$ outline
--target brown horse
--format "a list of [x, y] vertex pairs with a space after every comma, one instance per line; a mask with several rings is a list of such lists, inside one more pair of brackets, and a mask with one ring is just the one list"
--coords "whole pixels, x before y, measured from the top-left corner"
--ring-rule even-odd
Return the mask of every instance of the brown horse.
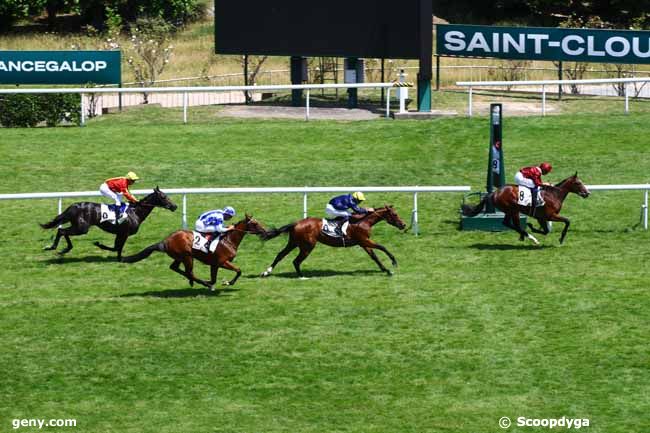
[[[246, 233], [261, 235], [265, 233], [264, 227], [247, 213], [245, 219], [235, 224], [234, 229], [226, 233], [221, 239], [214, 253], [206, 253], [193, 249], [193, 231], [180, 230], [173, 233], [161, 242], [151, 245], [135, 255], [122, 258], [122, 262], [133, 263], [145, 259], [155, 251], [165, 252], [174, 260], [169, 269], [182, 275], [188, 279], [191, 287], [195, 281], [214, 291], [218, 268], [224, 268], [236, 272], [235, 277], [230, 281], [225, 281], [224, 285], [234, 285], [241, 274], [241, 270], [232, 263], [237, 253], [237, 249]], [[196, 278], [193, 272], [193, 262], [195, 258], [211, 267], [211, 280], [207, 281]], [[180, 270], [181, 263], [183, 263], [185, 271]]]
[[397, 262], [394, 256], [382, 245], [370, 240], [371, 230], [374, 225], [383, 220], [401, 230], [407, 227], [392, 206], [384, 206], [364, 216], [353, 216], [357, 221], [350, 224], [347, 230], [347, 235], [341, 239], [328, 236], [322, 233], [322, 218], [307, 218], [284, 226], [280, 228], [271, 230], [262, 236], [262, 240], [268, 240], [276, 237], [285, 232], [289, 232], [289, 240], [284, 249], [278, 253], [272, 264], [261, 276], [266, 277], [270, 275], [274, 267], [288, 254], [295, 248], [301, 249], [298, 256], [292, 261], [299, 277], [304, 278], [300, 268], [301, 263], [307, 258], [318, 242], [334, 247], [349, 247], [358, 245], [366, 251], [384, 273], [390, 275], [394, 274], [382, 264], [373, 250], [378, 249], [384, 252], [391, 260], [393, 266], [397, 266]]
[[517, 231], [520, 235], [520, 240], [527, 238], [531, 239], [535, 244], [539, 244], [536, 238], [521, 227], [519, 213], [524, 213], [538, 219], [541, 229], [534, 228], [529, 222], [528, 226], [533, 232], [545, 235], [549, 233], [548, 221], [557, 221], [565, 223], [560, 239], [562, 245], [570, 225], [570, 220], [559, 215], [564, 201], [569, 193], [575, 193], [586, 199], [591, 193], [578, 177], [577, 173], [553, 186], [544, 186], [542, 192], [545, 204], [531, 211], [531, 207], [518, 205], [519, 186], [509, 185], [483, 197], [478, 206], [462, 205], [462, 212], [464, 216], [476, 216], [482, 211], [489, 199], [496, 208], [505, 213], [504, 225]]

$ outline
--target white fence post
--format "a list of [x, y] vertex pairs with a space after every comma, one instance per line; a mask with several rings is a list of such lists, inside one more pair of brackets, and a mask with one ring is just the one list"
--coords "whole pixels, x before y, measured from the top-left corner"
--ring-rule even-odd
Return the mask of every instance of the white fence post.
[[469, 95], [468, 115], [470, 117], [472, 117], [473, 106], [472, 105], [472, 96], [473, 91], [471, 86], [470, 85], [468, 93]]
[[544, 85], [542, 85], [542, 116], [545, 116], [546, 114], [546, 86]]
[[187, 120], [188, 104], [188, 94], [189, 93], [185, 92], [183, 94], [183, 123], [186, 124], [187, 124], [188, 118]]
[[625, 105], [625, 114], [628, 114], [629, 112], [629, 101], [628, 86], [626, 83], [624, 86]]
[[[62, 212], [62, 199], [63, 198], [59, 197], [58, 202], [58, 211], [57, 215], [60, 215]], [[60, 228], [62, 225], [57, 226]]]
[[306, 89], [306, 121], [309, 121], [310, 113], [310, 90], [308, 89]]
[[84, 96], [84, 94], [82, 93], [80, 94], [81, 106], [81, 117], [80, 122], [81, 126], [85, 126], [85, 118], [86, 112], [85, 114], [86, 106]]
[[386, 118], [389, 118], [390, 116], [390, 97], [391, 89], [389, 86], [387, 89], [386, 108]]
[[644, 230], [648, 230], [648, 190], [646, 189], [643, 193], [643, 226]]
[[306, 191], [303, 195], [303, 218], [307, 218], [308, 212], [307, 196], [307, 192]]
[[182, 199], [182, 225], [183, 229], [187, 229], [188, 225], [187, 224], [187, 198], [186, 194], [183, 194]]
[[411, 221], [413, 229], [414, 234], [417, 236], [419, 235], [418, 216], [418, 193], [414, 192], [413, 198], [413, 202], [412, 221]]

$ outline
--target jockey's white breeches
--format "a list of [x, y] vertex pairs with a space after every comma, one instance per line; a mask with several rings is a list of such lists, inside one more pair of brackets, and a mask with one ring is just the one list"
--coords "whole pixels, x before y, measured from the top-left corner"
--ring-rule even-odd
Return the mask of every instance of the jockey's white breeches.
[[342, 217], [349, 218], [352, 214], [349, 212], [345, 210], [339, 210], [335, 208], [330, 204], [327, 204], [325, 211], [328, 216], [333, 217]]
[[524, 176], [521, 172], [517, 172], [514, 179], [516, 184], [522, 186], [524, 186], [530, 188], [535, 188], [535, 184], [532, 180], [525, 177]]
[[102, 183], [99, 189], [99, 190], [102, 195], [114, 201], [117, 206], [120, 206], [122, 203], [122, 194], [119, 194], [114, 192], [110, 189], [106, 183]]

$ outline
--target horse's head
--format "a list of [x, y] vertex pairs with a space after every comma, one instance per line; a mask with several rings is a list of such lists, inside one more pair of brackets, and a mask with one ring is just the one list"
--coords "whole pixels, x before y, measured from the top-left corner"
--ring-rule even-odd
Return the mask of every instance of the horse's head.
[[406, 225], [399, 216], [392, 205], [386, 205], [382, 208], [377, 210], [378, 212], [382, 214], [383, 219], [389, 224], [401, 230], [403, 230], [406, 226]]
[[165, 193], [160, 190], [157, 185], [154, 189], [153, 193], [148, 195], [143, 201], [148, 205], [156, 207], [161, 207], [169, 210], [173, 212], [177, 209], [177, 205], [170, 200]]
[[586, 198], [590, 195], [590, 191], [588, 189], [584, 184], [578, 177], [577, 171], [573, 176], [570, 177], [568, 185], [569, 187], [569, 191], [577, 194], [584, 198]]
[[262, 225], [254, 218], [250, 214], [246, 213], [245, 215], [245, 219], [237, 223], [235, 226], [239, 229], [248, 233], [258, 235], [262, 235], [266, 233], [266, 231]]

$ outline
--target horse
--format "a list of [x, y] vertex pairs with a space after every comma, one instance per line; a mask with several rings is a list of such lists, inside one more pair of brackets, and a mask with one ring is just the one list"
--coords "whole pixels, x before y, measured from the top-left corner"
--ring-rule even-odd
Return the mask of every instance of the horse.
[[44, 229], [50, 229], [69, 222], [70, 226], [66, 228], [58, 228], [56, 237], [52, 245], [43, 250], [56, 250], [61, 237], [65, 238], [68, 246], [57, 254], [62, 255], [68, 253], [73, 247], [69, 237], [87, 234], [92, 225], [99, 227], [106, 232], [117, 235], [112, 248], [95, 241], [94, 245], [104, 250], [117, 252], [118, 262], [121, 257], [123, 248], [129, 236], [136, 234], [140, 226], [149, 215], [154, 207], [161, 207], [174, 212], [178, 207], [156, 186], [152, 193], [143, 198], [127, 210], [127, 219], [119, 225], [109, 221], [101, 222], [101, 204], [89, 202], [80, 202], [72, 204], [63, 212], [47, 223], [39, 225]]
[[283, 233], [289, 233], [288, 243], [277, 255], [271, 266], [260, 275], [265, 278], [270, 275], [277, 264], [296, 247], [301, 250], [293, 261], [298, 277], [305, 279], [300, 268], [301, 264], [312, 251], [318, 242], [333, 247], [350, 247], [358, 245], [366, 251], [379, 267], [381, 271], [389, 275], [394, 273], [382, 264], [373, 250], [378, 249], [384, 252], [390, 259], [393, 266], [397, 266], [397, 262], [394, 256], [382, 245], [370, 239], [372, 227], [379, 222], [384, 220], [389, 224], [403, 230], [406, 226], [392, 206], [387, 205], [363, 216], [352, 216], [357, 221], [349, 224], [346, 236], [341, 238], [333, 238], [322, 233], [322, 218], [306, 218], [267, 232], [262, 238], [265, 241], [276, 237]]
[[[121, 261], [127, 263], [135, 263], [148, 257], [155, 251], [165, 252], [173, 261], [169, 268], [188, 279], [190, 286], [197, 282], [213, 291], [216, 282], [218, 269], [223, 268], [236, 272], [235, 277], [229, 281], [225, 281], [224, 285], [233, 286], [242, 273], [240, 269], [232, 263], [237, 253], [237, 249], [246, 233], [262, 235], [266, 232], [263, 226], [251, 216], [246, 214], [244, 219], [234, 225], [234, 229], [225, 233], [221, 238], [215, 251], [207, 253], [193, 249], [193, 232], [186, 230], [176, 231], [160, 242], [151, 245], [135, 255], [123, 257]], [[196, 259], [210, 266], [211, 277], [210, 282], [196, 278], [193, 272], [193, 259]], [[179, 270], [182, 262], [186, 271]]]
[[574, 193], [586, 199], [591, 193], [579, 178], [577, 171], [574, 175], [552, 186], [543, 186], [542, 193], [545, 204], [531, 211], [531, 206], [519, 206], [518, 201], [519, 187], [515, 185], [507, 185], [496, 191], [483, 197], [478, 205], [474, 206], [468, 205], [462, 205], [462, 215], [471, 217], [478, 215], [484, 208], [487, 202], [491, 201], [495, 207], [505, 213], [503, 224], [519, 233], [522, 241], [527, 237], [537, 245], [539, 244], [536, 238], [521, 227], [519, 213], [526, 213], [539, 221], [540, 229], [535, 228], [532, 224], [528, 223], [528, 227], [535, 233], [546, 235], [550, 232], [548, 222], [553, 221], [564, 222], [564, 227], [560, 239], [560, 244], [563, 243], [570, 225], [570, 219], [559, 215], [564, 201], [569, 193]]

